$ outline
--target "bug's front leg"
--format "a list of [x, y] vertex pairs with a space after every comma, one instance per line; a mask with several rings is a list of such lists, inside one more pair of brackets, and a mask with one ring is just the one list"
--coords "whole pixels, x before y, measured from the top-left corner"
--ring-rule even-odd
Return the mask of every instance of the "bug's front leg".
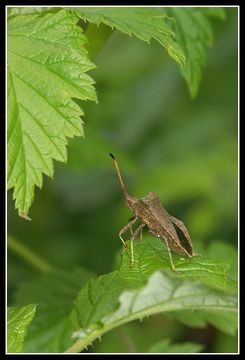
[[129, 228], [132, 234], [132, 225], [137, 221], [138, 217], [137, 216], [131, 220], [130, 221], [130, 222], [121, 229], [119, 233], [119, 237], [123, 244], [123, 245], [122, 256], [127, 248], [127, 246], [123, 238], [122, 237], [122, 236]]
[[145, 225], [146, 224], [141, 224], [135, 231], [132, 236], [131, 239], [131, 251], [130, 268], [132, 269], [134, 265], [134, 256], [133, 241], [135, 240], [139, 233], [140, 231], [142, 234], [142, 230]]

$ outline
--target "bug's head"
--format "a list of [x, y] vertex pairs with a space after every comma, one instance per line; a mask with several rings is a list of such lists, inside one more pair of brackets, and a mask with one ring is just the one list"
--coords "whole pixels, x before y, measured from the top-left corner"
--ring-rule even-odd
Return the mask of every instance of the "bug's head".
[[133, 212], [135, 211], [135, 208], [139, 201], [138, 199], [134, 197], [127, 194], [125, 197], [125, 203], [128, 208]]

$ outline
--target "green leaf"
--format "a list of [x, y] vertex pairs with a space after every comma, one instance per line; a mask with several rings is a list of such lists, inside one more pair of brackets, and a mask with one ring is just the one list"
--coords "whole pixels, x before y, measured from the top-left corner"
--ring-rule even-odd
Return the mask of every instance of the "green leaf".
[[166, 339], [159, 341], [151, 346], [148, 351], [148, 353], [199, 353], [203, 349], [203, 345], [201, 344], [193, 343], [189, 342], [178, 344], [171, 344], [169, 339]]
[[219, 260], [230, 264], [230, 273], [231, 277], [237, 280], [238, 274], [238, 257], [237, 250], [231, 245], [223, 242], [213, 241], [212, 241], [209, 246], [207, 250], [207, 256], [215, 260]]
[[[62, 352], [68, 349], [72, 352], [82, 350], [95, 339], [111, 329], [124, 323], [156, 313], [168, 312], [175, 315], [177, 309], [182, 313], [184, 309], [190, 315], [203, 308], [207, 313], [215, 311], [217, 323], [223, 321], [227, 327], [236, 327], [235, 319], [237, 298], [234, 292], [237, 283], [227, 276], [228, 266], [222, 263], [198, 257], [190, 259], [183, 259], [176, 255], [172, 255], [179, 274], [174, 274], [170, 268], [168, 256], [163, 244], [157, 239], [145, 237], [143, 244], [135, 243], [135, 268], [130, 271], [130, 251], [126, 252], [118, 269], [111, 273], [90, 279], [93, 274], [77, 269], [68, 272], [59, 270], [43, 275], [40, 279], [21, 285], [16, 295], [16, 303], [21, 305], [30, 302], [35, 302], [39, 304], [37, 314], [30, 327], [26, 340], [25, 352]], [[77, 298], [72, 311], [72, 302], [84, 282], [90, 280], [84, 285]], [[234, 311], [234, 316], [228, 317]]]
[[170, 57], [171, 57], [182, 66], [185, 64], [185, 57], [181, 47], [179, 45], [175, 38], [175, 34], [168, 22], [171, 21], [163, 10], [158, 8], [130, 7], [79, 7], [70, 9], [73, 10], [84, 20], [98, 25], [102, 23], [109, 26], [114, 29], [115, 28], [125, 34], [136, 37], [141, 40], [145, 41], [149, 43], [152, 38], [158, 41], [166, 50]]
[[206, 47], [211, 46], [213, 42], [213, 31], [208, 16], [212, 16], [224, 19], [225, 16], [223, 8], [212, 8], [190, 7], [169, 7], [167, 11], [170, 16], [172, 15], [175, 22], [174, 28], [176, 35], [176, 41], [183, 47], [186, 60], [186, 65], [180, 68], [181, 73], [186, 81], [188, 85], [191, 96], [194, 97], [197, 93], [202, 75], [202, 69], [206, 62]]
[[203, 8], [203, 10], [207, 15], [212, 16], [216, 18], [219, 18], [221, 20], [225, 20], [226, 18], [226, 14], [224, 8], [220, 7], [215, 7], [211, 6], [213, 7], [207, 7]]
[[11, 17], [8, 21], [8, 170], [8, 189], [14, 188], [13, 196], [20, 214], [27, 218], [27, 214], [33, 199], [35, 185], [41, 188], [42, 184], [42, 173], [53, 177], [53, 159], [65, 162], [67, 158], [66, 149], [67, 137], [79, 136], [83, 135], [81, 116], [84, 112], [71, 98], [86, 100], [96, 100], [96, 95], [93, 86], [93, 80], [85, 73], [96, 66], [89, 61], [85, 48], [86, 38], [80, 27], [76, 25], [79, 18], [73, 13], [62, 10], [55, 14], [20, 16]]
[[179, 261], [174, 263], [180, 275], [173, 274], [170, 268], [166, 251], [159, 248], [154, 241], [135, 245], [135, 264], [134, 269], [130, 270], [129, 252], [124, 256], [122, 263], [118, 270], [91, 280], [82, 288], [75, 302], [71, 318], [74, 324], [73, 338], [78, 340], [66, 352], [72, 352], [81, 351], [94, 340], [106, 332], [122, 324], [154, 314], [179, 310], [189, 310], [202, 309], [215, 311], [223, 317], [223, 312], [237, 311], [237, 296], [233, 292], [232, 287], [236, 287], [236, 282], [227, 277], [227, 268], [222, 264], [202, 259], [198, 257], [186, 260], [178, 257]]
[[237, 332], [238, 314], [235, 312], [223, 312], [221, 317], [217, 311], [195, 310], [191, 312], [183, 311], [172, 312], [169, 316], [173, 317], [182, 323], [190, 327], [197, 328], [205, 328], [208, 323], [214, 326], [221, 331], [230, 335], [234, 336]]
[[12, 7], [7, 9], [8, 11], [8, 18], [15, 16], [22, 15], [38, 14], [42, 13], [43, 14], [49, 12], [56, 12], [60, 9], [59, 8], [53, 7], [24, 7], [18, 6], [20, 7]]
[[80, 268], [76, 268], [68, 271], [62, 270], [56, 270], [48, 273], [35, 280], [21, 284], [15, 296], [15, 302], [18, 304], [24, 304], [28, 302], [35, 302], [39, 304], [36, 316], [32, 323], [26, 338], [25, 347], [25, 352], [63, 352], [70, 344], [70, 340], [69, 336], [70, 328], [69, 317], [72, 307], [72, 303], [81, 287], [93, 274]]
[[[141, 40], [149, 42], [153, 38], [166, 48], [167, 52], [174, 60], [180, 64], [180, 71], [187, 83], [192, 97], [196, 96], [202, 75], [202, 69], [206, 61], [206, 48], [212, 45], [213, 41], [213, 31], [209, 19], [210, 16], [221, 20], [225, 20], [225, 12], [223, 8], [219, 7], [155, 7], [150, 8], [136, 7], [127, 8], [111, 7], [75, 7], [70, 9], [75, 12], [84, 20], [98, 25], [101, 23], [116, 29], [128, 35], [135, 36]], [[51, 11], [55, 9], [51, 7], [42, 7], [22, 8], [11, 8], [9, 15], [37, 13]]]
[[29, 326], [31, 322], [35, 315], [36, 309], [36, 305], [32, 304], [26, 306], [20, 307], [8, 307], [7, 312], [7, 353], [16, 353], [23, 352], [24, 341]]

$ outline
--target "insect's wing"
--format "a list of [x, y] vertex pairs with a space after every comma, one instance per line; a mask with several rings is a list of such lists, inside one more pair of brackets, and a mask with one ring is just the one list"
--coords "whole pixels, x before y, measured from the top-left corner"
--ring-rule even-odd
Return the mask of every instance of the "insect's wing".
[[170, 218], [174, 226], [179, 240], [181, 244], [186, 250], [190, 256], [192, 256], [194, 255], [193, 251], [193, 247], [192, 242], [190, 236], [186, 227], [182, 221], [172, 216], [170, 216]]
[[[194, 255], [193, 251], [192, 242], [189, 235], [188, 231], [185, 226], [183, 222], [172, 216], [167, 212], [165, 208], [161, 205], [160, 200], [156, 193], [150, 192], [143, 200], [144, 204], [146, 204], [151, 211], [152, 214], [157, 221], [165, 231], [168, 234], [167, 239], [169, 243], [169, 247], [175, 252], [184, 255], [192, 256]], [[166, 234], [164, 235], [162, 231], [161, 237], [166, 238]]]

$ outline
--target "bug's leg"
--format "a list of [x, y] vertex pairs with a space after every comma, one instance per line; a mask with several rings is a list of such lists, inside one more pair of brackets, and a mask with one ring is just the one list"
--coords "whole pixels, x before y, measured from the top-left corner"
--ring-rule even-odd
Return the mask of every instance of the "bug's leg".
[[165, 241], [167, 248], [171, 264], [172, 268], [172, 270], [176, 272], [176, 269], [174, 265], [172, 257], [170, 248], [167, 240], [165, 238]]
[[[135, 216], [131, 216], [133, 217], [130, 217], [128, 221], [130, 222], [135, 219]], [[130, 226], [130, 232], [132, 236], [133, 234], [132, 223]]]
[[132, 236], [131, 239], [131, 252], [130, 267], [132, 269], [134, 265], [134, 255], [133, 242], [136, 238], [138, 235], [141, 230], [142, 232], [142, 230], [145, 225], [146, 224], [141, 224], [135, 231]]
[[143, 231], [143, 227], [141, 227], [140, 232], [140, 243], [142, 243], [143, 237], [143, 233], [142, 235]]
[[136, 217], [132, 220], [120, 230], [119, 235], [120, 240], [122, 241], [123, 245], [122, 255], [123, 255], [127, 247], [127, 246], [123, 238], [122, 239], [122, 235], [129, 229], [133, 229], [130, 227], [137, 221], [138, 217]]

